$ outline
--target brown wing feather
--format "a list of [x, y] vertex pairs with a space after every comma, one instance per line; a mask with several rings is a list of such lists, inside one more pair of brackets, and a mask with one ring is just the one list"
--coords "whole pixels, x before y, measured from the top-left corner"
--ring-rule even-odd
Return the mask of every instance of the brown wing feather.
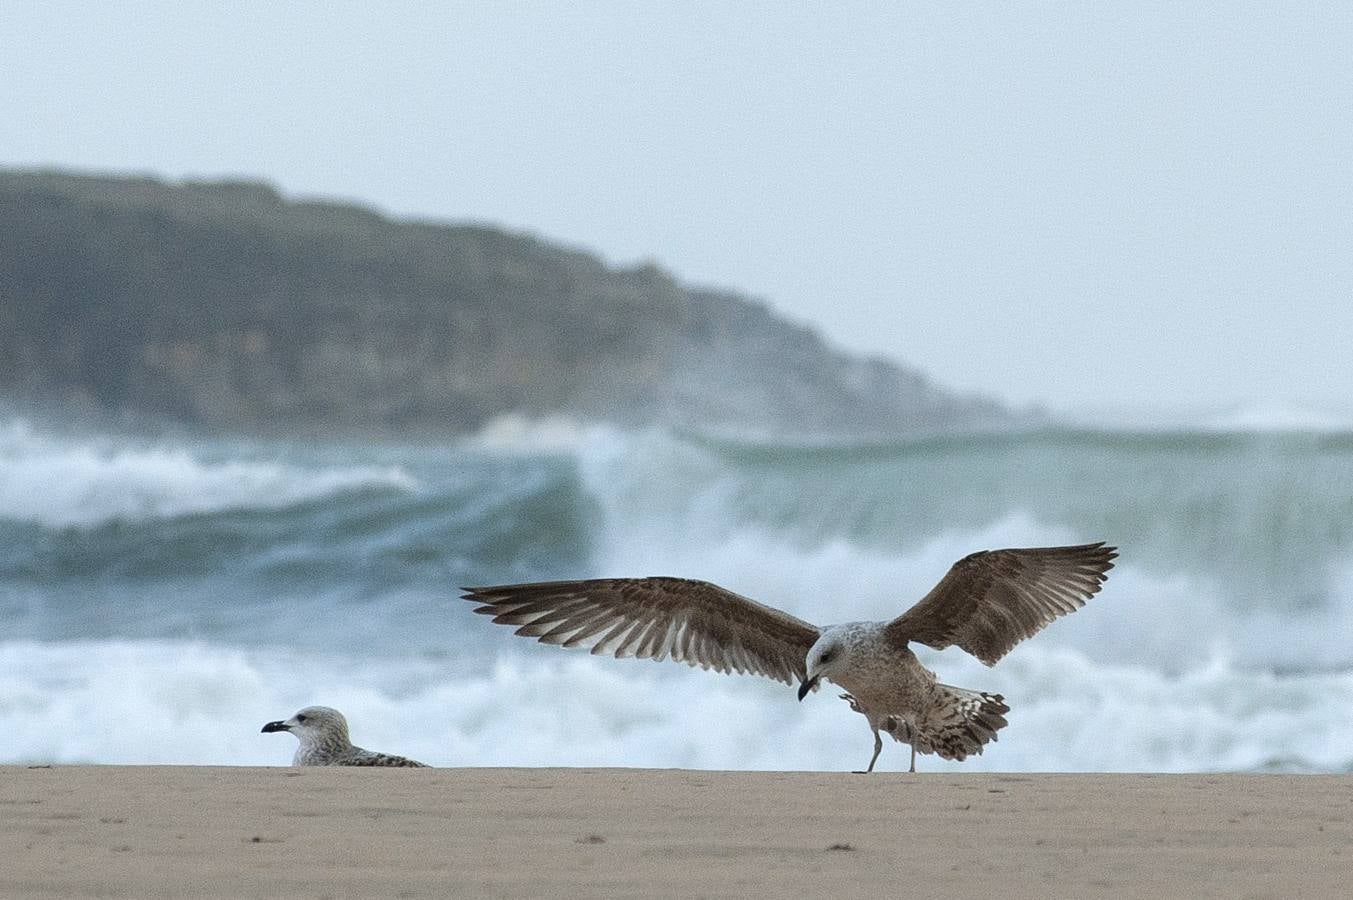
[[1099, 543], [1065, 547], [1010, 549], [977, 552], [961, 559], [921, 601], [886, 626], [885, 635], [895, 643], [918, 642], [939, 649], [955, 644], [990, 666], [1022, 640], [1029, 637], [1060, 616], [1082, 607], [1100, 588], [1117, 555], [1116, 548]]
[[805, 677], [805, 656], [820, 634], [816, 626], [705, 581], [663, 577], [632, 579], [603, 579], [464, 588], [463, 599], [481, 604], [474, 612], [492, 616], [495, 623], [518, 626], [515, 633], [550, 644], [590, 648], [592, 653], [660, 660], [667, 658], [723, 672], [753, 673], [791, 684]]

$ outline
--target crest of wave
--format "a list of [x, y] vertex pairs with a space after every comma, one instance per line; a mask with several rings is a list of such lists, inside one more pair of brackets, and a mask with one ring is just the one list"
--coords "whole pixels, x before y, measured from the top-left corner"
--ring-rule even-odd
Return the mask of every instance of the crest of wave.
[[370, 488], [414, 490], [417, 481], [398, 466], [302, 466], [258, 458], [205, 460], [184, 447], [139, 445], [112, 438], [72, 438], [41, 433], [20, 419], [0, 428], [0, 518], [34, 522], [47, 527], [92, 527], [112, 521], [135, 521], [252, 508], [280, 508], [342, 492]]

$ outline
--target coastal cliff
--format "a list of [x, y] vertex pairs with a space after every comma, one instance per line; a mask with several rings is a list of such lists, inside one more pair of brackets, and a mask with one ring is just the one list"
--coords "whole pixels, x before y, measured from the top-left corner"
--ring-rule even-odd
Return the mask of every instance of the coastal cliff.
[[858, 358], [832, 348], [811, 329], [780, 319], [764, 305], [733, 293], [687, 287], [659, 267], [611, 268], [593, 255], [527, 235], [484, 226], [395, 220], [356, 205], [289, 199], [259, 182], [164, 182], [157, 179], [0, 171], [0, 398], [163, 419], [217, 430], [460, 435], [504, 414], [768, 433], [876, 435], [999, 427], [1016, 419], [995, 402], [948, 393], [907, 368], [883, 360]]

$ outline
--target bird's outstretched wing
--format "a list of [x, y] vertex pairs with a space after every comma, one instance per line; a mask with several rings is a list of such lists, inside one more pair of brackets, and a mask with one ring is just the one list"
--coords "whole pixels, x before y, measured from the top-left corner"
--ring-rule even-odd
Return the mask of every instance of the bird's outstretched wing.
[[465, 588], [463, 599], [481, 604], [474, 612], [492, 616], [495, 623], [519, 626], [515, 633], [549, 644], [590, 648], [592, 653], [660, 660], [667, 658], [723, 672], [753, 673], [791, 684], [805, 677], [805, 656], [820, 634], [816, 627], [793, 616], [707, 582], [667, 577], [604, 579]]
[[1029, 637], [1060, 616], [1082, 607], [1100, 588], [1118, 552], [1101, 542], [1077, 546], [980, 551], [961, 559], [921, 601], [885, 626], [885, 636], [895, 643], [918, 642], [939, 649], [955, 644], [990, 666], [1022, 640]]

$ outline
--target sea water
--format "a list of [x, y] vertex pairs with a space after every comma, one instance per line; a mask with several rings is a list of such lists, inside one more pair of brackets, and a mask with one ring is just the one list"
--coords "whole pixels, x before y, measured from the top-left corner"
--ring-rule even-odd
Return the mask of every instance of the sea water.
[[[756, 677], [719, 675], [678, 664], [594, 657], [517, 638], [458, 598], [458, 586], [563, 578], [669, 575], [708, 579], [819, 624], [896, 615], [925, 593], [959, 557], [978, 549], [1109, 540], [1122, 554], [1101, 594], [988, 669], [956, 648], [920, 654], [946, 682], [1005, 694], [1011, 723], [982, 756], [960, 764], [924, 757], [922, 769], [1081, 771], [1351, 771], [1353, 757], [1353, 431], [1234, 421], [1212, 429], [1131, 430], [1054, 428], [1016, 434], [881, 441], [782, 442], [653, 430], [500, 422], [469, 441], [410, 445], [163, 438], [44, 424], [0, 418], [0, 763], [286, 764], [295, 747], [258, 729], [308, 703], [343, 709], [358, 743], [448, 766], [622, 766], [847, 770], [867, 763], [872, 735], [829, 686], [799, 704], [792, 688]], [[906, 768], [907, 748], [891, 744], [880, 766]]]

